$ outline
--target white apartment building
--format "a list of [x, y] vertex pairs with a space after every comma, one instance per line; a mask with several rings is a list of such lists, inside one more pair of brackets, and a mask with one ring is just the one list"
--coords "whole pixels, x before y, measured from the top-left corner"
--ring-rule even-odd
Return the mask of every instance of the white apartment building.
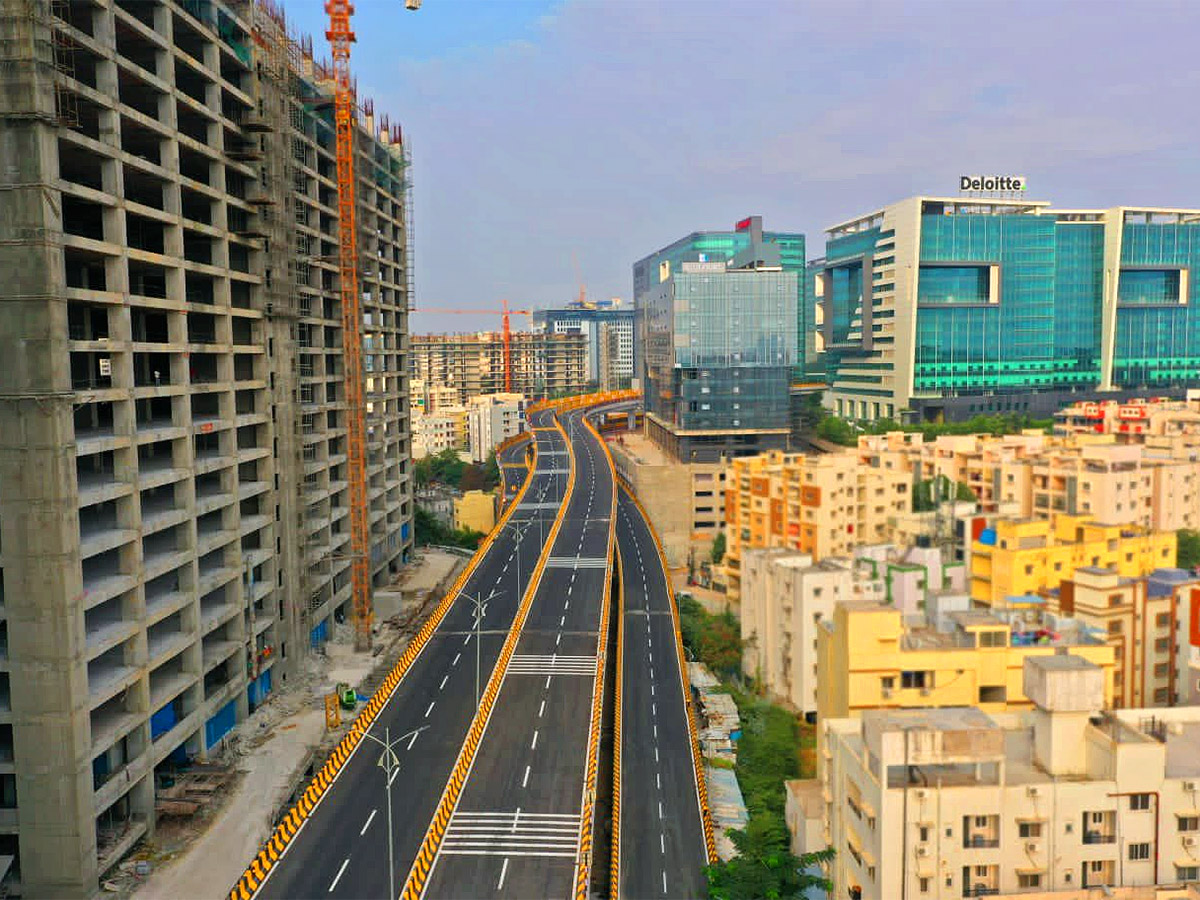
[[471, 398], [468, 403], [468, 432], [470, 457], [473, 462], [483, 462], [501, 442], [524, 431], [526, 427], [525, 409], [527, 404], [524, 395], [513, 393], [501, 393]]
[[448, 449], [465, 450], [467, 409], [461, 407], [447, 406], [432, 414], [414, 415], [412, 422], [412, 451], [414, 459], [420, 459], [426, 456], [438, 454]]
[[748, 550], [743, 559], [743, 589], [741, 599], [741, 637], [746, 642], [743, 653], [743, 671], [764, 685], [769, 692], [785, 701], [807, 716], [815, 718], [817, 711], [817, 631], [822, 618], [831, 618], [836, 604], [853, 597], [855, 583], [850, 561], [843, 558], [830, 558], [814, 564], [812, 556], [781, 549]]
[[865, 711], [860, 719], [827, 720], [820, 778], [789, 787], [788, 812], [798, 850], [832, 847], [837, 851], [830, 873], [836, 898], [938, 900], [994, 894], [1195, 882], [1200, 876], [1200, 709], [1101, 711], [1104, 675], [1097, 666], [1073, 654], [1027, 658], [1023, 688], [1035, 706], [1029, 713], [988, 715], [974, 708]]

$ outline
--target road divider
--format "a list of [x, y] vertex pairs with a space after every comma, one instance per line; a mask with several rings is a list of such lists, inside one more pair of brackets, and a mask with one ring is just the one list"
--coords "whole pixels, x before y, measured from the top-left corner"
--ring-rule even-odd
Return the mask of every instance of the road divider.
[[556, 422], [557, 427], [568, 447], [569, 470], [567, 489], [541, 552], [490, 678], [480, 699], [480, 703], [425, 837], [410, 870], [401, 893], [401, 900], [416, 900], [423, 895], [436, 858], [468, 777], [522, 631], [552, 548], [558, 534], [575, 487], [576, 471], [575, 457], [565, 430]]
[[[625, 617], [624, 562], [618, 545], [616, 552], [617, 565], [621, 576], [618, 585], [618, 598], [616, 662], [614, 697], [613, 764], [612, 812], [610, 869], [610, 888], [609, 895], [612, 900], [620, 900], [621, 848], [621, 787], [624, 662]], [[614, 480], [614, 497], [616, 492], [616, 484]]]
[[527, 477], [515, 499], [483, 541], [460, 574], [355, 719], [347, 733], [336, 746], [296, 802], [282, 818], [251, 862], [228, 893], [228, 900], [251, 900], [259, 891], [306, 822], [318, 806], [363, 741], [363, 735], [372, 725], [455, 602], [463, 588], [491, 548], [533, 481], [537, 450], [535, 442], [531, 476]]

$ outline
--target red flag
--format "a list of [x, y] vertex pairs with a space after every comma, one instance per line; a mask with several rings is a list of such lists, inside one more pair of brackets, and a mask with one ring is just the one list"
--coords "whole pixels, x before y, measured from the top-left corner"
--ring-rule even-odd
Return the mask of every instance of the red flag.
[[735, 230], [739, 232], [750, 230], [751, 218], [746, 218], [736, 223]]

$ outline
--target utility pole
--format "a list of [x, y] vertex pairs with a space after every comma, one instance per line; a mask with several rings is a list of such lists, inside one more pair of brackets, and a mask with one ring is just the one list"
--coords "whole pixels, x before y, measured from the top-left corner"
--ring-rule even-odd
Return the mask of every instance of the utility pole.
[[482, 599], [463, 592], [463, 596], [471, 600], [474, 606], [474, 626], [476, 645], [476, 676], [475, 695], [477, 712], [480, 706], [481, 684], [481, 627], [483, 618], [487, 611], [487, 604], [494, 594]]
[[368, 731], [363, 733], [364, 737], [375, 742], [383, 748], [377, 765], [384, 771], [387, 814], [388, 840], [388, 857], [389, 897], [397, 897], [394, 884], [395, 871], [394, 858], [394, 840], [391, 784], [394, 772], [398, 771], [400, 764], [393, 747], [407, 739], [413, 739], [422, 731], [430, 726], [426, 725], [406, 733], [394, 741], [390, 740], [390, 728], [385, 728], [385, 736], [382, 741]]

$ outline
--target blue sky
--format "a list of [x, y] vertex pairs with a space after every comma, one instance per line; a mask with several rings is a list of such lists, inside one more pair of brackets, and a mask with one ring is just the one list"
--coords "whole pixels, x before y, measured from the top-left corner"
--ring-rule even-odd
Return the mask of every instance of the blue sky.
[[[745, 215], [762, 214], [767, 229], [805, 231], [811, 256], [820, 255], [823, 227], [916, 193], [955, 193], [959, 173], [1017, 173], [1029, 176], [1029, 196], [1063, 207], [1146, 205], [1200, 207], [1200, 123], [1195, 114], [1200, 68], [1194, 64], [1194, 36], [1200, 32], [1200, 3], [1139, 0], [908, 2], [745, 0], [425, 0], [418, 12], [406, 12], [402, 0], [359, 0], [354, 23], [358, 36], [353, 62], [361, 93], [402, 124], [414, 150], [417, 305], [486, 309], [506, 298], [516, 307], [558, 305], [578, 292], [574, 255], [592, 297], [630, 296], [632, 261], [692, 230], [726, 228]], [[292, 0], [286, 8], [292, 24], [313, 34], [319, 55], [325, 55], [323, 5], [315, 0]], [[496, 327], [495, 318], [417, 313], [412, 331]]]

